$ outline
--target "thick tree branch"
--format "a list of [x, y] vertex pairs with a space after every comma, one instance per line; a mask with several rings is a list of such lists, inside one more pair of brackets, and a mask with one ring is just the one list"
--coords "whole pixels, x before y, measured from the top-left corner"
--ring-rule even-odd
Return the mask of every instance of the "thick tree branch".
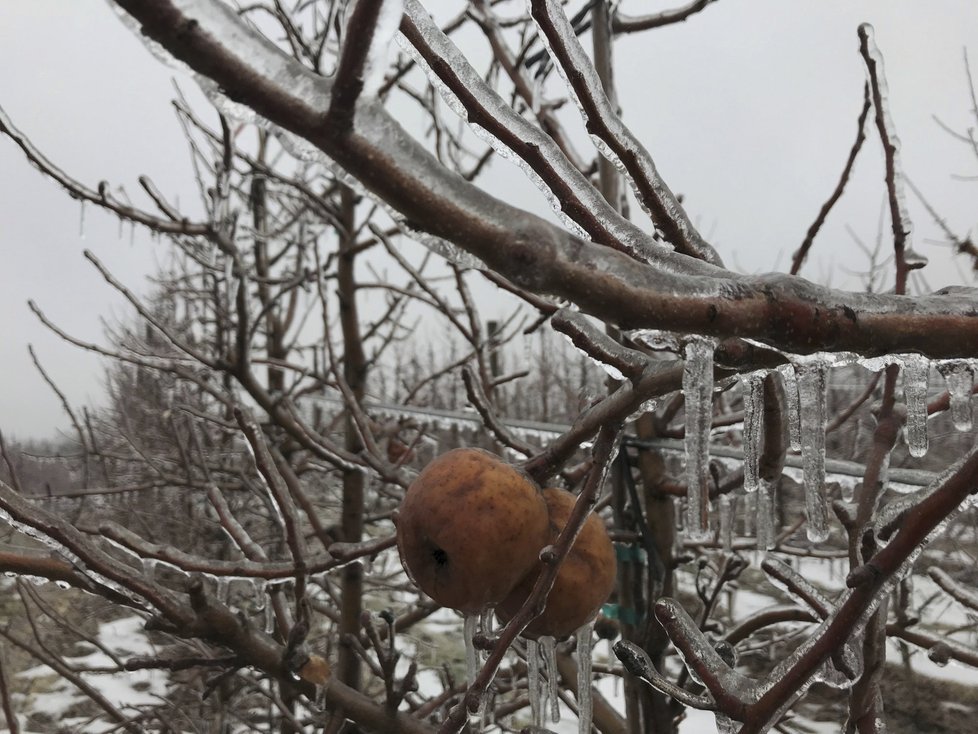
[[374, 100], [360, 99], [352, 130], [347, 133], [323, 125], [331, 84], [288, 58], [244, 24], [222, 2], [180, 0], [116, 0], [142, 24], [143, 31], [188, 65], [217, 82], [229, 97], [316, 145], [373, 193], [394, 208], [412, 228], [456, 243], [517, 285], [570, 299], [586, 312], [627, 328], [647, 327], [715, 335], [750, 337], [789, 351], [850, 350], [864, 355], [916, 351], [934, 357], [971, 356], [978, 351], [978, 308], [970, 291], [948, 290], [912, 299], [897, 296], [842, 293], [787, 276], [742, 277], [674, 253], [662, 253], [645, 266], [615, 251], [587, 243], [534, 216], [498, 201], [443, 167], [417, 144]]

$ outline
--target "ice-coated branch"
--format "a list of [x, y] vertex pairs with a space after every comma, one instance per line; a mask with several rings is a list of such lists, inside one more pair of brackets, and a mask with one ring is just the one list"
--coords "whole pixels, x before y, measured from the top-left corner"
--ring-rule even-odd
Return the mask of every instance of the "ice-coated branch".
[[282, 523], [286, 544], [291, 554], [294, 566], [295, 591], [296, 607], [302, 609], [301, 601], [304, 597], [308, 572], [306, 557], [305, 542], [294, 501], [282, 479], [274, 467], [274, 463], [263, 435], [255, 422], [240, 409], [235, 407], [234, 416], [251, 449], [256, 467], [268, 490], [279, 517]]
[[692, 0], [692, 2], [680, 7], [656, 13], [639, 16], [631, 16], [621, 13], [617, 13], [613, 16], [612, 29], [614, 33], [630, 33], [652, 29], [684, 21], [693, 15], [703, 10], [717, 0]]
[[896, 276], [895, 293], [905, 294], [907, 277], [909, 269], [906, 255], [912, 230], [903, 183], [903, 172], [900, 160], [900, 145], [889, 110], [888, 89], [884, 71], [883, 57], [875, 42], [873, 27], [867, 23], [859, 25], [860, 52], [866, 65], [872, 100], [875, 112], [875, 121], [884, 152], [886, 185], [894, 243]]
[[[184, 552], [172, 546], [153, 543], [145, 540], [126, 528], [108, 520], [98, 526], [99, 534], [145, 559], [162, 561], [175, 567], [186, 573], [201, 573], [218, 577], [250, 578], [268, 580], [293, 578], [299, 570], [295, 563], [270, 561], [240, 560], [225, 560], [209, 558]], [[339, 556], [331, 554], [327, 557], [314, 557], [306, 560], [305, 572], [311, 574], [323, 573], [345, 564], [356, 558], [374, 555], [395, 545], [394, 535], [358, 544], [347, 544], [333, 543]]]
[[972, 291], [959, 289], [911, 299], [895, 295], [847, 293], [824, 288], [792, 276], [741, 276], [673, 252], [654, 256], [647, 266], [615, 250], [584, 241], [556, 226], [493, 197], [444, 167], [385, 112], [377, 101], [360, 99], [351, 131], [342, 136], [323, 122], [332, 84], [293, 61], [241, 21], [229, 7], [217, 0], [114, 0], [140, 23], [144, 34], [215, 83], [232, 99], [313, 144], [358, 181], [363, 189], [384, 202], [415, 230], [456, 244], [520, 287], [569, 299], [583, 311], [624, 328], [653, 328], [725, 337], [746, 337], [798, 353], [847, 350], [866, 355], [915, 351], [934, 358], [969, 357], [978, 351], [978, 313]]
[[386, 52], [403, 12], [403, 0], [358, 0], [349, 16], [345, 31], [343, 45], [334, 79], [329, 114], [333, 124], [338, 128], [348, 127], [351, 122], [357, 100], [362, 93], [375, 93], [380, 86]]
[[769, 557], [761, 562], [762, 569], [780, 586], [784, 588], [793, 596], [801, 601], [818, 615], [819, 619], [825, 619], [831, 612], [834, 606], [821, 592], [784, 562], [774, 557]]
[[451, 95], [452, 106], [461, 108], [469, 124], [476, 125], [488, 134], [490, 144], [506, 159], [514, 156], [537, 186], [554, 198], [554, 208], [576, 224], [595, 242], [615, 248], [644, 260], [653, 252], [665, 249], [638, 227], [620, 215], [595, 188], [577, 166], [572, 163], [554, 139], [513, 110], [471, 65], [462, 53], [438, 27], [418, 0], [405, 0], [405, 16], [400, 30], [424, 63], [427, 72], [444, 96]]
[[928, 574], [937, 585], [959, 603], [971, 610], [978, 612], [978, 593], [968, 588], [954, 580], [949, 574], [942, 569], [935, 566], [928, 569]]
[[[207, 594], [202, 580], [198, 577], [191, 581], [188, 591], [193, 603], [195, 616], [190, 624], [164, 629], [177, 637], [188, 639], [199, 638], [227, 648], [237, 654], [242, 665], [251, 666], [293, 686], [294, 690], [312, 700], [316, 700], [317, 686], [305, 678], [297, 680], [293, 670], [289, 669], [285, 654], [286, 648], [267, 635], [242, 622], [232, 610]], [[373, 731], [394, 731], [405, 734], [433, 734], [434, 729], [427, 724], [402, 712], [389, 712], [386, 707], [334, 678], [330, 678], [327, 685], [318, 686], [319, 700], [328, 711], [342, 710], [346, 717]]]
[[728, 643], [735, 646], [740, 642], [748, 638], [757, 631], [769, 626], [790, 622], [815, 622], [820, 620], [813, 612], [798, 606], [776, 606], [767, 608], [753, 614], [728, 631], [724, 637]]
[[215, 233], [211, 225], [191, 222], [184, 218], [176, 218], [171, 211], [166, 218], [157, 217], [133, 206], [116, 200], [109, 193], [108, 184], [104, 181], [94, 190], [75, 179], [52, 162], [15, 126], [4, 110], [0, 107], [0, 134], [6, 135], [10, 139], [22, 150], [29, 162], [43, 174], [54, 180], [66, 190], [70, 196], [83, 202], [89, 202], [114, 213], [124, 219], [147, 227], [159, 233], [197, 236], [216, 237]]
[[716, 704], [711, 697], [694, 694], [672, 683], [655, 669], [648, 655], [642, 648], [626, 640], [620, 640], [613, 647], [615, 654], [629, 673], [645, 681], [654, 688], [688, 706], [703, 710], [716, 710]]
[[554, 440], [543, 450], [524, 463], [523, 469], [541, 484], [556, 473], [579, 449], [581, 443], [593, 437], [603, 426], [623, 421], [638, 410], [650, 398], [677, 390], [681, 385], [683, 367], [674, 363], [667, 363], [661, 367], [648, 367], [640, 380], [623, 382], [613, 393], [579, 414], [570, 429]]
[[492, 433], [500, 443], [526, 456], [531, 456], [534, 452], [533, 447], [514, 436], [510, 430], [499, 420], [486, 395], [477, 376], [471, 366], [467, 364], [462, 369], [463, 380], [469, 400], [479, 413], [485, 425]]
[[622, 122], [606, 92], [597, 71], [579, 41], [571, 23], [556, 0], [530, 0], [531, 15], [538, 25], [551, 52], [581, 107], [587, 130], [608, 153], [619, 161], [628, 175], [638, 199], [667, 240], [680, 252], [719, 265], [721, 261], [714, 249], [702, 238], [678, 201], [659, 174], [649, 153]]
[[730, 667], [719, 654], [696, 623], [679, 603], [672, 599], [664, 598], [655, 603], [655, 615], [682, 657], [689, 671], [707, 688], [715, 702], [717, 710], [737, 720], [743, 720], [749, 702], [744, 696], [750, 691], [749, 680]]
[[955, 512], [978, 488], [978, 450], [973, 450], [966, 458], [956, 464], [937, 486], [914, 506], [913, 511], [905, 514], [903, 522], [890, 542], [875, 554], [866, 565], [871, 570], [859, 575], [861, 581], [838, 605], [835, 613], [828, 618], [810, 640], [804, 644], [790, 664], [770, 684], [750, 710], [740, 734], [759, 734], [767, 729], [771, 719], [807, 682], [821, 664], [848, 639], [856, 626], [868, 611], [877, 604], [887, 582], [912, 558], [949, 516]]
[[108, 586], [117, 594], [132, 594], [134, 598], [143, 600], [176, 624], [186, 620], [185, 612], [170, 592], [134, 576], [131, 568], [94, 546], [84, 534], [63, 519], [32, 503], [0, 479], [0, 518], [22, 531], [63, 552], [78, 573], [93, 580], [90, 590]]
[[72, 564], [66, 561], [48, 556], [1, 551], [0, 556], [0, 573], [16, 575], [22, 577], [35, 577], [63, 583], [101, 597], [115, 604], [138, 609], [143, 607], [124, 594], [89, 577]]
[[915, 628], [911, 629], [891, 622], [886, 628], [887, 636], [904, 640], [927, 650], [929, 654], [936, 649], [944, 656], [944, 661], [954, 660], [978, 669], [978, 650], [967, 647], [953, 640], [923, 632]]
[[8, 683], [6, 669], [3, 661], [6, 656], [5, 654], [0, 654], [0, 700], [6, 721], [9, 728], [10, 734], [20, 734], [20, 729], [19, 720], [16, 715], [11, 698], [11, 694]]
[[552, 315], [551, 322], [552, 327], [569, 338], [573, 345], [593, 359], [619, 372], [618, 379], [625, 377], [631, 379], [640, 378], [645, 369], [649, 366], [650, 360], [640, 352], [627, 348], [599, 329], [578, 312], [565, 308]]

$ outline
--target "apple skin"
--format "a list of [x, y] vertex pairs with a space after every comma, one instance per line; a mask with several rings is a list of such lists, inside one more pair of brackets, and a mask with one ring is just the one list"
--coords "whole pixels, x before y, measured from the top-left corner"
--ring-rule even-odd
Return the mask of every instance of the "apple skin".
[[538, 553], [550, 537], [547, 505], [540, 489], [529, 477], [488, 452], [478, 449], [464, 448], [450, 451], [431, 461], [407, 490], [397, 517], [397, 544], [402, 564], [411, 580], [437, 603], [469, 614], [476, 613], [503, 600], [538, 560]]
[[[617, 571], [615, 552], [601, 517], [592, 513], [586, 520], [574, 543], [560, 567], [543, 612], [523, 631], [523, 636], [534, 639], [545, 635], [560, 639], [568, 636], [595, 617], [614, 589]], [[543, 494], [548, 508], [550, 531], [548, 543], [552, 544], [566, 525], [577, 496], [563, 489], [545, 488]], [[542, 568], [542, 564], [538, 563], [497, 608], [497, 613], [504, 622], [517, 613], [529, 595]]]

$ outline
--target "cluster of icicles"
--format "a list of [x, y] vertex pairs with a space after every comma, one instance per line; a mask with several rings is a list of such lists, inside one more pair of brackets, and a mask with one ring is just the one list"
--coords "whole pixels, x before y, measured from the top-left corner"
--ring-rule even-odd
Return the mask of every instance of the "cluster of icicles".
[[[517, 646], [517, 654], [526, 658], [528, 693], [531, 711], [531, 725], [534, 730], [543, 729], [547, 718], [554, 723], [558, 723], [561, 717], [558, 681], [560, 676], [557, 664], [557, 644], [555, 638], [543, 635], [537, 640], [523, 638]], [[578, 662], [577, 713], [579, 734], [590, 734], [592, 727], [592, 691], [593, 622], [580, 627], [576, 635], [576, 649]], [[492, 612], [488, 610], [480, 616], [467, 615], [464, 624], [465, 656], [468, 682], [471, 686], [483, 661], [483, 653], [476, 647], [475, 640], [477, 634], [491, 634]], [[477, 720], [469, 723], [478, 731], [483, 731], [490, 725], [493, 708], [493, 690], [491, 685], [481, 703]]]
[[[826, 395], [827, 373], [832, 368], [856, 363], [875, 372], [895, 363], [901, 367], [906, 419], [903, 433], [911, 457], [922, 457], [927, 451], [927, 393], [932, 361], [918, 354], [902, 354], [866, 359], [844, 354], [820, 354], [793, 358], [778, 370], [784, 381], [791, 451], [801, 452], [808, 538], [814, 542], [824, 542], [830, 533], [825, 488], [825, 433], [827, 418]], [[711, 540], [709, 488], [710, 478], [710, 438], [713, 413], [713, 340], [696, 338], [686, 343], [683, 382], [686, 421], [684, 445], [686, 464], [687, 497], [683, 536], [696, 543]], [[757, 545], [760, 550], [770, 550], [775, 542], [773, 484], [759, 476], [759, 462], [764, 420], [764, 379], [767, 371], [755, 371], [742, 376], [744, 412], [743, 435], [743, 488], [755, 511]], [[969, 431], [972, 426], [971, 400], [976, 364], [966, 360], [950, 360], [935, 363], [950, 395], [950, 414], [957, 431]], [[719, 501], [719, 533], [721, 540], [729, 536], [732, 521], [729, 496], [723, 495]]]

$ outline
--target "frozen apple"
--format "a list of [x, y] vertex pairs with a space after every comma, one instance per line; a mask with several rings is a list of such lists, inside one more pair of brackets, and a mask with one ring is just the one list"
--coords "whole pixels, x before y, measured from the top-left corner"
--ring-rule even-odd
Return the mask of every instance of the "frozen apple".
[[549, 538], [548, 508], [541, 490], [528, 476], [489, 453], [478, 449], [466, 448], [453, 450], [436, 458], [419, 475], [407, 491], [397, 518], [397, 542], [402, 563], [409, 576], [418, 587], [438, 603], [466, 613], [473, 613], [503, 600], [537, 561], [539, 552]]
[[[614, 550], [604, 524], [599, 516], [590, 514], [560, 568], [542, 614], [527, 627], [523, 635], [532, 638], [550, 636], [560, 639], [568, 636], [595, 617], [613, 590], [616, 578], [616, 560]], [[562, 489], [546, 488], [543, 492], [549, 515], [549, 543], [553, 543], [566, 525], [577, 496]], [[517, 613], [529, 595], [543, 567], [538, 562], [497, 609], [501, 618], [507, 620]]]

